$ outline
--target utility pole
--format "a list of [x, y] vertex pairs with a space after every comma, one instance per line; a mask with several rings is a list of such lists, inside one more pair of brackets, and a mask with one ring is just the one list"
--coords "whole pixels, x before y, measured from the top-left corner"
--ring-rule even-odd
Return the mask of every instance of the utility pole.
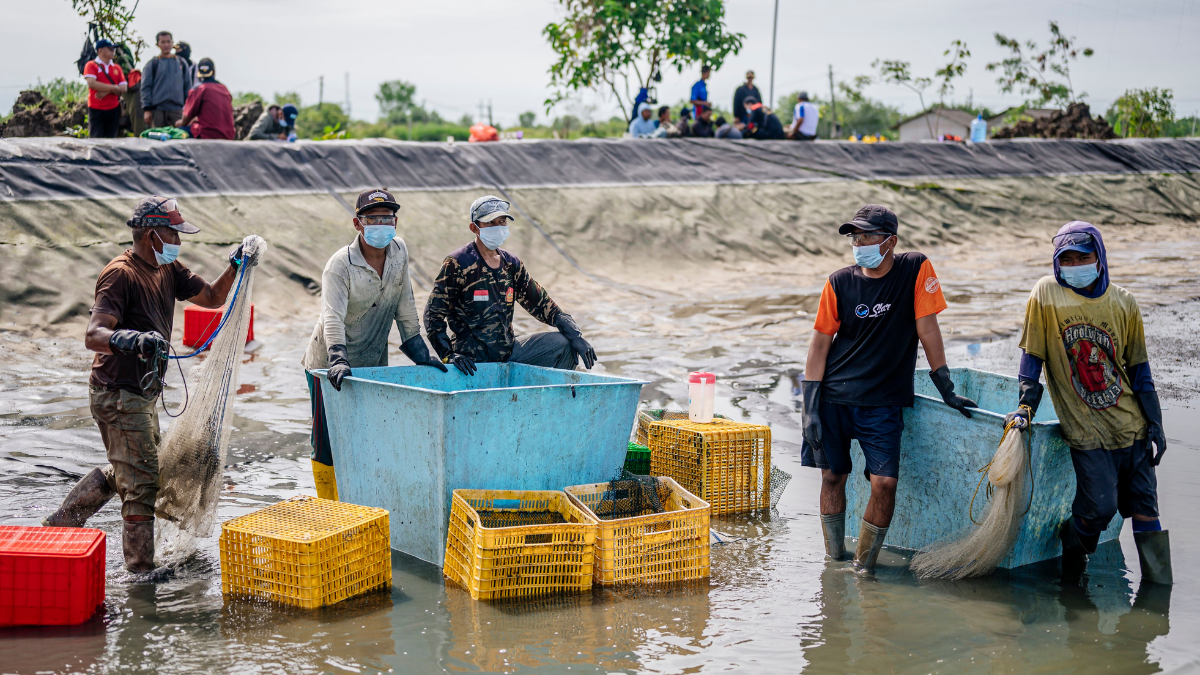
[[828, 71], [830, 90], [831, 109], [830, 130], [830, 139], [834, 139], [840, 136], [837, 121], [836, 99], [835, 94], [834, 82], [832, 70], [832, 66], [830, 63]]
[[489, 97], [487, 110], [488, 122], [488, 126], [494, 126], [493, 122], [492, 111], [492, 101]]
[[772, 47], [770, 73], [769, 94], [769, 101], [768, 108], [773, 108], [776, 103], [774, 96], [775, 68], [776, 52], [776, 43], [779, 0], [775, 0], [774, 7], [773, 33], [772, 38]]
[[318, 109], [323, 105], [323, 99], [324, 79], [322, 74], [319, 78], [319, 86]]
[[345, 107], [344, 111], [347, 117], [349, 117], [351, 113], [351, 106], [349, 86], [349, 74], [347, 70], [345, 73], [344, 89], [345, 93]]

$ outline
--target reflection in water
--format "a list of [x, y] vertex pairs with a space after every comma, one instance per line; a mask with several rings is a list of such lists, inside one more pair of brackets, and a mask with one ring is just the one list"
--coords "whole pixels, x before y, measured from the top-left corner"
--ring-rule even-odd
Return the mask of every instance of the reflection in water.
[[74, 626], [37, 626], [0, 628], [0, 672], [26, 674], [52, 671], [71, 672], [84, 672], [93, 670], [101, 660], [107, 648], [107, 622], [102, 608], [85, 623]]

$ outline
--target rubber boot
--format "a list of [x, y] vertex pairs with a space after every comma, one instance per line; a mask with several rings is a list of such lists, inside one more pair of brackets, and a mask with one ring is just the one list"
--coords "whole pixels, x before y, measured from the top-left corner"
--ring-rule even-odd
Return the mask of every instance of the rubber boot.
[[821, 523], [826, 553], [832, 560], [841, 560], [845, 554], [845, 512], [835, 514], [821, 514]]
[[127, 570], [133, 573], [146, 573], [155, 570], [154, 559], [155, 544], [154, 535], [154, 519], [142, 521], [123, 521], [123, 551]]
[[339, 501], [335, 472], [334, 467], [330, 465], [323, 464], [315, 460], [311, 460], [315, 485], [318, 498], [335, 501]]
[[[1060, 539], [1062, 543], [1062, 573], [1064, 581], [1077, 582], [1086, 569], [1089, 554], [1095, 552], [1096, 545], [1093, 541], [1090, 549], [1080, 536], [1072, 516], [1063, 523], [1060, 529]], [[1094, 538], [1098, 540], [1098, 535]]]
[[864, 520], [862, 526], [856, 551], [853, 562], [855, 568], [860, 571], [869, 572], [873, 570], [882, 547], [888, 528], [875, 526]]
[[1142, 578], [1143, 582], [1168, 585], [1173, 584], [1173, 575], [1171, 561], [1168, 530], [1138, 532], [1133, 533], [1138, 552]]
[[[110, 485], [109, 477], [104, 469], [95, 468], [73, 487], [58, 510], [42, 520], [43, 527], [82, 527], [88, 519], [104, 506], [116, 493]], [[110, 473], [112, 467], [105, 467]]]

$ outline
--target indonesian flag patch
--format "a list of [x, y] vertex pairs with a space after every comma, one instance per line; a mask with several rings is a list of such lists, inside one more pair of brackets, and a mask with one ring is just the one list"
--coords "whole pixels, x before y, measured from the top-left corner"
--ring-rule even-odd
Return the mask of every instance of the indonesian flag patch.
[[473, 298], [475, 302], [489, 302], [489, 292], [486, 290], [475, 290]]

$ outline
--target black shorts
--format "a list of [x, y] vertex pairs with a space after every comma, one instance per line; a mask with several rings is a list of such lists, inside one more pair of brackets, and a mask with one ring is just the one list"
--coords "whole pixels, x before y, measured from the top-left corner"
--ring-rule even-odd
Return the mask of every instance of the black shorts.
[[850, 452], [851, 441], [857, 439], [864, 454], [868, 473], [879, 476], [898, 478], [901, 436], [904, 429], [903, 408], [899, 406], [865, 407], [822, 402], [819, 407], [824, 433], [823, 450], [815, 450], [806, 441], [802, 447], [802, 465], [830, 470], [833, 474], [842, 475], [851, 473], [853, 468]]
[[1117, 450], [1084, 450], [1070, 449], [1077, 481], [1077, 489], [1071, 512], [1091, 527], [1104, 529], [1109, 524], [1115, 514], [1120, 513], [1123, 518], [1128, 518], [1135, 514], [1152, 517], [1159, 516], [1157, 501], [1157, 483], [1155, 469], [1150, 462], [1151, 449], [1146, 440], [1138, 440], [1130, 447]]

